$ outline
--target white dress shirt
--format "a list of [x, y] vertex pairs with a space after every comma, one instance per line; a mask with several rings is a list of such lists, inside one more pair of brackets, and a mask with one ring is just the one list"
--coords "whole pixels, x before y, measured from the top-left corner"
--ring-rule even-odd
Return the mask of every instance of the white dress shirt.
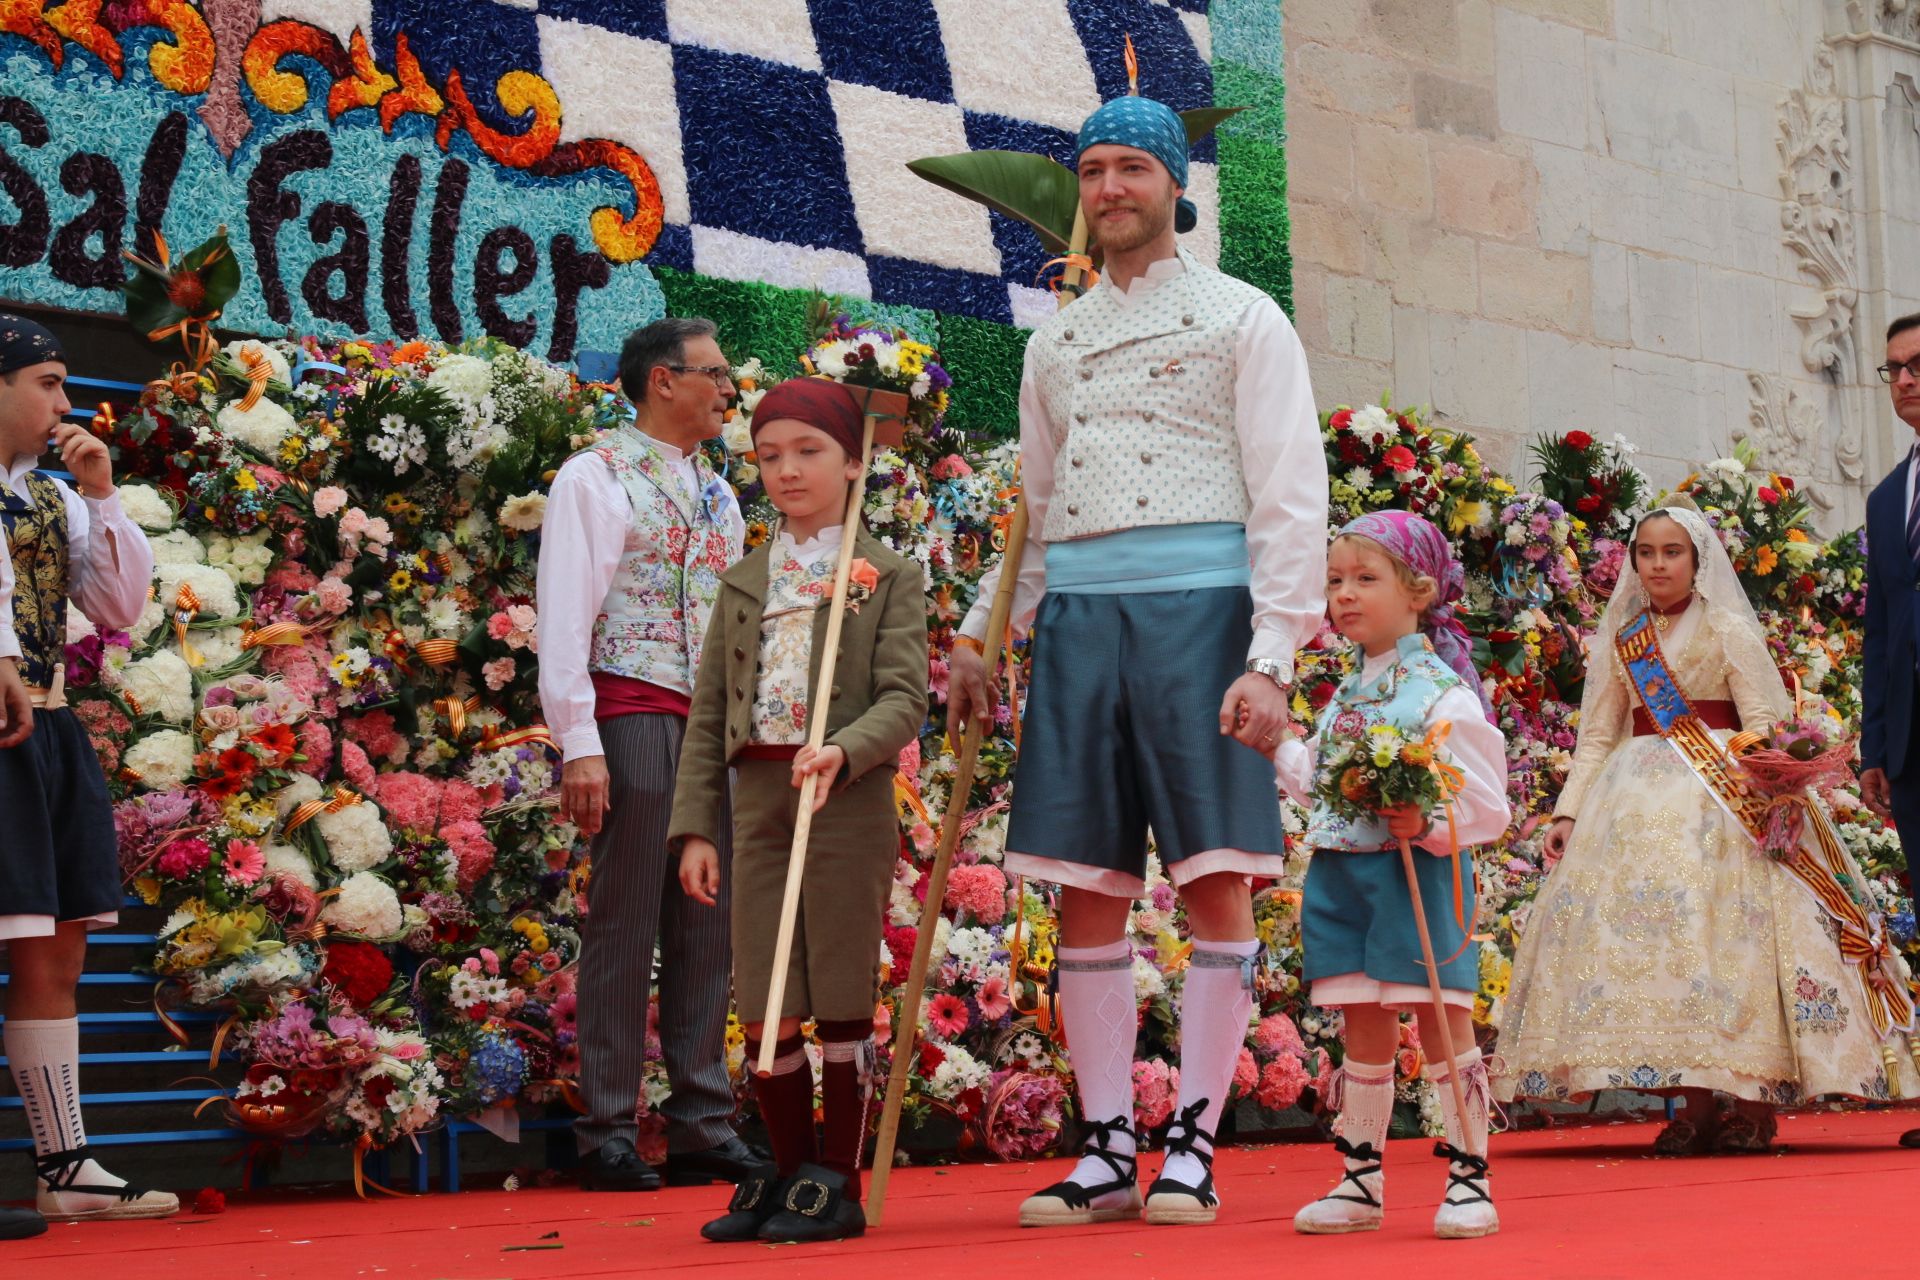
[[[617, 574], [633, 517], [632, 501], [605, 461], [590, 451], [575, 455], [561, 466], [551, 488], [541, 530], [542, 544], [536, 579], [539, 694], [549, 728], [566, 761], [604, 754], [595, 716], [595, 696], [588, 664], [595, 625]], [[702, 488], [694, 458], [671, 444], [649, 435], [650, 446], [672, 467], [696, 502]], [[744, 537], [745, 523], [736, 502], [728, 501], [726, 519], [736, 542]]]
[[[138, 619], [152, 588], [153, 554], [143, 531], [124, 513], [117, 492], [99, 499], [83, 497], [64, 481], [54, 478], [67, 508], [70, 567], [69, 599], [87, 618], [103, 629], [126, 629]], [[4, 524], [0, 522], [0, 658], [22, 656], [13, 624], [14, 572]], [[25, 477], [39, 465], [38, 457], [23, 457], [2, 475], [7, 488], [19, 498], [31, 501]]]
[[[1236, 340], [1235, 419], [1251, 510], [1246, 523], [1255, 619], [1247, 657], [1275, 659], [1291, 671], [1295, 652], [1311, 640], [1324, 616], [1327, 492], [1325, 456], [1303, 347], [1283, 311], [1269, 298], [1250, 304], [1238, 325]], [[1012, 621], [1017, 635], [1028, 630], [1045, 588], [1045, 513], [1054, 487], [1055, 437], [1030, 361], [1024, 371], [1019, 398], [1021, 490], [1028, 514], [1028, 534], [1014, 591]], [[1185, 269], [1178, 257], [1159, 260], [1122, 291], [1104, 279], [1096, 288], [1113, 290], [1122, 306], [1135, 306]], [[983, 577], [973, 606], [962, 625], [961, 633], [984, 642], [988, 615], [1002, 572], [998, 563]]]
[[[1476, 692], [1462, 684], [1444, 692], [1428, 712], [1428, 725], [1448, 720], [1453, 725], [1442, 752], [1462, 771], [1466, 784], [1452, 802], [1452, 834], [1461, 849], [1494, 841], [1504, 834], [1512, 817], [1506, 791], [1507, 767], [1505, 737], [1487, 719]], [[1288, 738], [1275, 753], [1276, 774], [1283, 791], [1296, 802], [1311, 808], [1318, 740], [1317, 733], [1311, 739]], [[1448, 825], [1436, 817], [1434, 830], [1416, 844], [1434, 854], [1447, 855], [1450, 849]], [[1364, 660], [1360, 677], [1367, 682], [1375, 681], [1395, 662], [1398, 653], [1392, 649]], [[1340, 856], [1336, 851], [1317, 856]]]

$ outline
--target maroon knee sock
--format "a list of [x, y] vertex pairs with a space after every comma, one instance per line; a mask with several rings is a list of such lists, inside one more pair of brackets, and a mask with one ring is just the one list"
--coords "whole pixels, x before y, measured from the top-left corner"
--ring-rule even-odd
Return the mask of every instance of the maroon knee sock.
[[[754, 1077], [755, 1092], [780, 1177], [787, 1177], [817, 1158], [813, 1105], [812, 1073], [799, 1034], [777, 1041], [772, 1075]], [[757, 1060], [759, 1046], [749, 1038], [746, 1046], [749, 1065]]]
[[817, 1027], [823, 1046], [822, 1083], [823, 1130], [820, 1163], [826, 1168], [847, 1178], [848, 1196], [857, 1201], [862, 1197], [861, 1172], [869, 1113], [872, 1073], [871, 1019], [821, 1022]]

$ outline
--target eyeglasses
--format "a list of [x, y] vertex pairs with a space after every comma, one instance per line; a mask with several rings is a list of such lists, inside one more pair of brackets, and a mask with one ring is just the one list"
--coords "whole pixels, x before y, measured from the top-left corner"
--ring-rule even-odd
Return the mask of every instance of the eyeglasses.
[[1920, 357], [1916, 357], [1902, 364], [1889, 363], [1878, 366], [1875, 370], [1883, 383], [1893, 383], [1902, 370], [1916, 381], [1920, 381]]
[[732, 388], [732, 382], [728, 366], [724, 365], [692, 366], [668, 363], [667, 368], [678, 373], [700, 374], [706, 376], [720, 389], [727, 390]]

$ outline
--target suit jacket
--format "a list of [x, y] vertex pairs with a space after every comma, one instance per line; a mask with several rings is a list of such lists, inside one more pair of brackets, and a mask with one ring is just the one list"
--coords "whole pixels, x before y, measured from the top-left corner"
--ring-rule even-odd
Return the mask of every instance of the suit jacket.
[[[811, 714], [827, 707], [827, 744], [842, 747], [848, 760], [835, 785], [844, 785], [892, 762], [923, 728], [929, 699], [926, 606], [921, 567], [885, 547], [861, 527], [856, 536], [855, 554], [874, 566], [878, 580], [870, 596], [844, 618], [833, 686], [824, 699], [814, 698]], [[713, 841], [730, 762], [749, 742], [771, 542], [756, 548], [721, 576], [721, 591], [706, 635], [680, 759], [669, 831], [669, 848], [676, 851], [685, 837], [697, 835]], [[808, 687], [816, 688], [830, 609], [825, 595], [815, 614]]]
[[1920, 576], [1908, 552], [1906, 537], [1908, 462], [1904, 461], [1872, 491], [1867, 504], [1867, 585], [1864, 654], [1862, 768], [1881, 768], [1896, 778], [1908, 768], [1915, 743], [1913, 716], [1917, 659], [1920, 653]]

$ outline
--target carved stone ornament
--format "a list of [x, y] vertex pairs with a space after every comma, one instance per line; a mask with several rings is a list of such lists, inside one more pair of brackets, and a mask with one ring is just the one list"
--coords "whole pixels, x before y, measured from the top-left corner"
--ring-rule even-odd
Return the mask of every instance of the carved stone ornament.
[[[1734, 431], [1734, 440], [1751, 442], [1757, 460], [1769, 470], [1794, 476], [1808, 500], [1822, 513], [1833, 510], [1836, 497], [1819, 477], [1828, 423], [1820, 406], [1783, 378], [1752, 371], [1749, 375], [1749, 429]], [[1843, 483], [1856, 484], [1864, 473], [1864, 462], [1856, 442], [1842, 436], [1834, 454]]]
[[1784, 197], [1781, 214], [1785, 244], [1799, 256], [1799, 268], [1811, 277], [1819, 292], [1817, 298], [1791, 309], [1802, 330], [1801, 355], [1807, 370], [1846, 379], [1852, 366], [1853, 324], [1857, 302], [1855, 229], [1850, 212], [1853, 193], [1852, 159], [1846, 134], [1844, 106], [1836, 90], [1832, 47], [1823, 45], [1814, 57], [1805, 88], [1792, 90], [1783, 101], [1777, 146], [1782, 162], [1781, 183]]
[[1920, 43], [1920, 0], [1846, 0], [1846, 7], [1851, 29], [1860, 33], [1877, 33]]

